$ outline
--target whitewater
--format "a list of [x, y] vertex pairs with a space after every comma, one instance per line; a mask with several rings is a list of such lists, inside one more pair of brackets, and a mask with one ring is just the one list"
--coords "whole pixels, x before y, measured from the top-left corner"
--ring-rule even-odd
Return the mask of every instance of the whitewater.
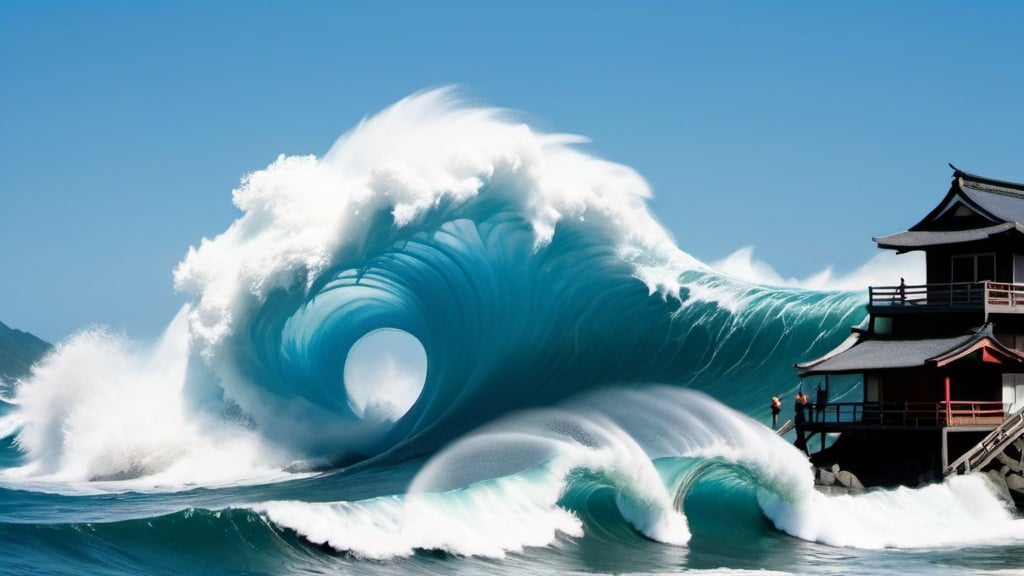
[[863, 291], [823, 273], [799, 287], [777, 276], [771, 285], [740, 279], [737, 270], [758, 268], [748, 249], [710, 267], [680, 249], [647, 207], [651, 188], [634, 169], [584, 153], [580, 136], [541, 133], [509, 111], [466, 104], [449, 88], [412, 95], [358, 124], [322, 156], [284, 156], [244, 178], [232, 197], [241, 214], [224, 232], [191, 248], [174, 271], [174, 285], [187, 301], [156, 342], [140, 342], [97, 326], [68, 338], [0, 398], [0, 572], [11, 574], [326, 574], [796, 573], [801, 574], [1010, 573], [1024, 556], [1024, 525], [998, 484], [979, 474], [921, 488], [827, 495], [816, 490], [807, 457], [767, 427], [771, 395], [791, 397], [799, 385], [792, 363], [821, 355], [843, 340], [865, 317]]

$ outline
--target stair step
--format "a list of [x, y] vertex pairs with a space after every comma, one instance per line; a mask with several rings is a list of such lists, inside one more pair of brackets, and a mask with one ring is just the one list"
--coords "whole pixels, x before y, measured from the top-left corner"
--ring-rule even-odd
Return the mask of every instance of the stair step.
[[1000, 454], [1011, 444], [1018, 444], [1024, 435], [1024, 408], [1005, 419], [1003, 423], [944, 470], [944, 476], [958, 471], [963, 467], [965, 472], [985, 466]]

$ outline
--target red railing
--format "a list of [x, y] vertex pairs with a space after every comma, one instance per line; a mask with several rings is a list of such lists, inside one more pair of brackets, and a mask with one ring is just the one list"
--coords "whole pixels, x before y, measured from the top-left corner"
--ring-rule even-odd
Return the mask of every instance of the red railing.
[[1005, 417], [1005, 407], [1002, 402], [984, 401], [952, 401], [948, 403], [943, 401], [938, 404], [944, 414], [946, 426], [1001, 423]]
[[985, 282], [985, 288], [986, 292], [985, 299], [986, 312], [1013, 312], [1024, 311], [1024, 285], [1018, 284], [990, 282]]
[[913, 427], [942, 425], [951, 426], [998, 423], [1002, 421], [1005, 415], [1005, 405], [1000, 401], [953, 401], [948, 403], [941, 402], [839, 402], [822, 405], [810, 405], [805, 409], [804, 422], [811, 423], [843, 424], [849, 423]]

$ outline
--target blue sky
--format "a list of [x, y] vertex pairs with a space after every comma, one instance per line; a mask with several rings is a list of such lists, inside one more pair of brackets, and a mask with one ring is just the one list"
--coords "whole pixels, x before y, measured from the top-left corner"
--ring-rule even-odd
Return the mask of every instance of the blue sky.
[[709, 263], [747, 245], [784, 276], [805, 276], [832, 265], [839, 272], [855, 269], [877, 253], [870, 236], [901, 231], [925, 214], [946, 190], [951, 172], [945, 163], [993, 177], [1024, 181], [1024, 6], [1016, 3], [872, 2], [518, 2], [514, 3], [168, 2], [64, 2], [7, 0], [0, 7], [0, 321], [54, 341], [91, 324], [104, 324], [142, 339], [158, 334], [186, 298], [173, 292], [171, 272], [190, 246], [222, 231], [238, 216], [229, 195], [244, 174], [267, 166], [279, 154], [323, 154], [337, 137], [364, 117], [417, 90], [455, 83], [474, 101], [515, 109], [541, 129], [587, 135], [592, 153], [636, 167], [654, 188], [653, 210], [687, 252]]

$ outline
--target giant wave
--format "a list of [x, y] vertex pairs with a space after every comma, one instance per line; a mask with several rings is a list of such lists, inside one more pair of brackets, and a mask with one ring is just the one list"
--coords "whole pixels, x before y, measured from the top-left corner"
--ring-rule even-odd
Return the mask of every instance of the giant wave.
[[[273, 467], [304, 462], [314, 465], [352, 463], [384, 453], [423, 454], [510, 410], [547, 405], [590, 389], [634, 382], [665, 382], [698, 387], [741, 409], [752, 409], [750, 382], [792, 382], [787, 366], [791, 359], [821, 350], [858, 317], [858, 295], [761, 288], [718, 275], [679, 249], [645, 206], [649, 186], [633, 170], [576, 151], [577, 137], [539, 134], [500, 110], [465, 107], [446, 89], [409, 97], [342, 137], [324, 157], [281, 157], [265, 170], [248, 175], [233, 197], [243, 214], [227, 231], [191, 250], [175, 272], [176, 287], [194, 296], [157, 346], [139, 346], [99, 331], [88, 332], [62, 345], [18, 392], [19, 444], [30, 457], [33, 473], [81, 479], [151, 476], [209, 449], [201, 438], [211, 437], [217, 452], [244, 437], [246, 474], [261, 460]], [[349, 350], [363, 337], [380, 329], [400, 331], [422, 343], [427, 367], [422, 389], [399, 418], [365, 418], [342, 379]], [[195, 431], [182, 441], [172, 429]]]

